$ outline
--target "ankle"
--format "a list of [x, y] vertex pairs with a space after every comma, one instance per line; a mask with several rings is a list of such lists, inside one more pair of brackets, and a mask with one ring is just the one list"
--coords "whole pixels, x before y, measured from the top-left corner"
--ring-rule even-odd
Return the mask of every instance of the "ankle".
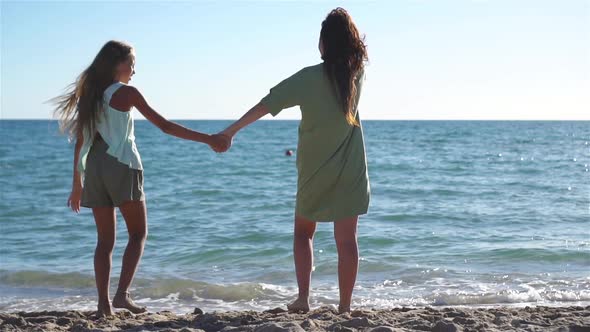
[[108, 301], [99, 301], [97, 304], [97, 309], [100, 311], [105, 311], [111, 310], [111, 303]]
[[99, 298], [98, 301], [98, 305], [105, 305], [110, 304], [110, 300], [108, 294], [107, 296], [103, 298]]
[[114, 295], [117, 297], [123, 296], [125, 297], [130, 295], [130, 292], [127, 290], [117, 290], [116, 294]]
[[351, 312], [349, 311], [351, 311], [350, 306], [350, 304], [346, 305], [339, 304], [338, 309], [339, 313]]

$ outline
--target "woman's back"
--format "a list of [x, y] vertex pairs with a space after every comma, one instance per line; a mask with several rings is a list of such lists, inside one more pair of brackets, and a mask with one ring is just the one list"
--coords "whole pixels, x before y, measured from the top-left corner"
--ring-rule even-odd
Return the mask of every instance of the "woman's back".
[[298, 187], [296, 213], [312, 220], [335, 220], [348, 216], [366, 213], [369, 203], [368, 180], [363, 134], [358, 113], [356, 108], [360, 97], [363, 71], [355, 79], [356, 93], [353, 106], [359, 126], [349, 124], [344, 114], [343, 109], [333, 85], [321, 63], [303, 69], [275, 86], [261, 102], [268, 108], [270, 113], [275, 116], [283, 109], [297, 105], [301, 108], [302, 118], [299, 128], [299, 138], [297, 155]]

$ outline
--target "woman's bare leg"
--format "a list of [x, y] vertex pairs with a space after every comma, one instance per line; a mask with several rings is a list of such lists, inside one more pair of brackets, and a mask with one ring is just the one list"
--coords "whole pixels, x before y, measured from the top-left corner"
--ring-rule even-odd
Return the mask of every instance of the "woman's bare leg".
[[113, 314], [110, 302], [109, 294], [110, 274], [112, 263], [112, 254], [115, 242], [116, 234], [116, 217], [114, 207], [100, 207], [92, 209], [97, 229], [97, 243], [94, 258], [94, 265], [96, 285], [98, 293], [98, 298], [97, 317], [110, 316]]
[[305, 312], [309, 311], [309, 294], [313, 261], [313, 239], [316, 227], [316, 222], [312, 221], [300, 216], [295, 216], [294, 237], [294, 258], [296, 274], [299, 291], [298, 298], [292, 303], [288, 305], [289, 311], [301, 311]]
[[359, 256], [357, 238], [357, 228], [358, 216], [353, 217], [340, 220], [334, 222], [334, 234], [336, 242], [338, 254], [338, 273], [340, 297], [339, 312], [346, 312], [350, 311], [351, 302], [353, 290], [356, 280]]
[[129, 289], [132, 282], [143, 253], [145, 242], [147, 235], [147, 215], [145, 201], [126, 201], [119, 208], [126, 222], [129, 238], [127, 246], [124, 253], [121, 272], [118, 289], [113, 301], [114, 308], [123, 308], [135, 313], [141, 313], [146, 311], [146, 307], [141, 307], [135, 304], [132, 300], [129, 293]]

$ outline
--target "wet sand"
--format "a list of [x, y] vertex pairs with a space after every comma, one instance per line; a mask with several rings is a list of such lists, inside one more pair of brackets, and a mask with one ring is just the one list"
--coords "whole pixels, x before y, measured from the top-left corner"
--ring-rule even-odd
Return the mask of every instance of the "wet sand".
[[167, 311], [134, 315], [125, 311], [118, 311], [114, 317], [106, 318], [97, 318], [94, 312], [84, 311], [55, 311], [4, 313], [0, 314], [0, 331], [128, 331], [230, 332], [234, 331], [275, 332], [328, 331], [342, 332], [359, 331], [367, 332], [422, 331], [450, 332], [455, 331], [547, 331], [572, 332], [590, 332], [590, 306], [551, 307], [536, 306], [532, 307], [509, 307], [475, 308], [458, 307], [436, 308], [427, 307], [417, 308], [401, 308], [372, 310], [368, 309], [354, 311], [350, 313], [338, 315], [334, 307], [322, 307], [305, 314], [289, 313], [279, 308], [261, 312], [249, 311], [204, 313], [197, 307], [192, 314], [178, 315]]

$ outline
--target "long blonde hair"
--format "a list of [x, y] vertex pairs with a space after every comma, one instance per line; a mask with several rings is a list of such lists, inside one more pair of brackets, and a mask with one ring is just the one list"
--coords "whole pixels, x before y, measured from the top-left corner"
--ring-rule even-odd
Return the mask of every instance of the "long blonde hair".
[[93, 61], [77, 78], [74, 83], [70, 84], [66, 89], [65, 93], [50, 100], [55, 106], [54, 114], [59, 120], [62, 132], [67, 134], [71, 140], [81, 136], [85, 128], [90, 133], [94, 133], [98, 119], [98, 115], [103, 111], [103, 94], [105, 89], [114, 82], [117, 68], [120, 63], [130, 58], [134, 53], [133, 47], [125, 42], [111, 40], [106, 43], [97, 54]]

